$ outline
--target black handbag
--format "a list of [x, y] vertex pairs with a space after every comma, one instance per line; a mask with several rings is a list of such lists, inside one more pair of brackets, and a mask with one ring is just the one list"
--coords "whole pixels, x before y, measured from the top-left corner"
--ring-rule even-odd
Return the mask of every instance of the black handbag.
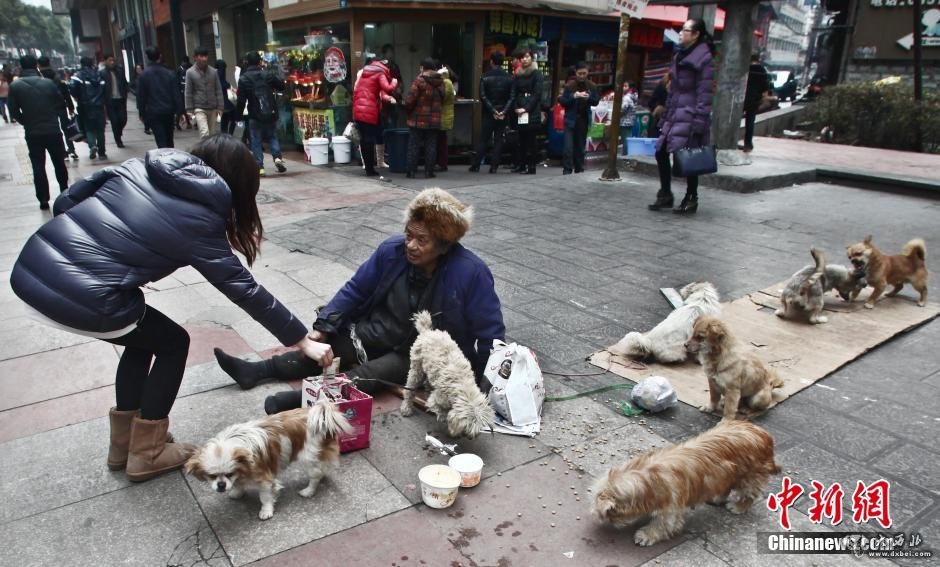
[[704, 146], [692, 148], [687, 147], [679, 150], [674, 153], [673, 166], [673, 174], [680, 177], [687, 177], [713, 173], [717, 172], [718, 168], [716, 154], [716, 148], [713, 144]]
[[85, 137], [78, 125], [76, 117], [67, 118], [65, 135], [68, 140], [74, 142], [79, 142], [83, 141]]

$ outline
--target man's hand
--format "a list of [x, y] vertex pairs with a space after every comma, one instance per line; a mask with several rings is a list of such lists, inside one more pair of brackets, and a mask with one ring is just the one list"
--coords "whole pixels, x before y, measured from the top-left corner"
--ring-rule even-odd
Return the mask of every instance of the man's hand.
[[313, 330], [307, 335], [310, 340], [317, 342], [326, 342], [326, 334], [318, 330]]
[[527, 111], [523, 108], [519, 108], [515, 109], [516, 114], [519, 115], [523, 114]]

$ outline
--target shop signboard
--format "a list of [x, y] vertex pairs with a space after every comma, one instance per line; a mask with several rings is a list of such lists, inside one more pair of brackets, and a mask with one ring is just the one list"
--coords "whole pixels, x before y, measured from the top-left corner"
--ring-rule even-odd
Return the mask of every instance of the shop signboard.
[[617, 10], [631, 17], [631, 18], [642, 19], [648, 2], [647, 0], [609, 0], [609, 7], [613, 10]]
[[489, 33], [523, 36], [537, 38], [540, 33], [540, 17], [535, 15], [525, 14], [503, 11], [490, 11], [488, 18], [488, 29]]
[[294, 140], [297, 144], [302, 145], [304, 139], [315, 137], [331, 137], [336, 134], [333, 109], [311, 109], [296, 107], [293, 110], [294, 136]]
[[[859, 4], [859, 16], [852, 38], [852, 59], [904, 60], [909, 62], [914, 41], [912, 30], [913, 7], [911, 0], [866, 0]], [[923, 12], [921, 17], [923, 58], [928, 61], [940, 60], [940, 8], [936, 7], [940, 0], [922, 0]]]

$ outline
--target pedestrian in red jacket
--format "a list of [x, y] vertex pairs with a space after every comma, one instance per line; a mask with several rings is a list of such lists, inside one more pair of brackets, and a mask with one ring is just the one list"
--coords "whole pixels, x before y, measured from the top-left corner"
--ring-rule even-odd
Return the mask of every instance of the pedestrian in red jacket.
[[396, 100], [391, 95], [397, 87], [398, 81], [392, 77], [386, 61], [373, 60], [368, 61], [354, 87], [353, 94], [353, 117], [360, 134], [360, 149], [367, 176], [380, 176], [376, 169], [376, 142], [381, 139], [382, 131], [380, 118], [383, 103], [390, 104], [396, 104]]

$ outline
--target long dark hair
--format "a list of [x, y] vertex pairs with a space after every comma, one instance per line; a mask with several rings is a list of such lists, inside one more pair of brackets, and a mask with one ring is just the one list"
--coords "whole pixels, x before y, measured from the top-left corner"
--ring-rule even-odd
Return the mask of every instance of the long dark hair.
[[210, 167], [218, 173], [227, 184], [232, 194], [232, 208], [226, 223], [226, 229], [228, 240], [233, 248], [244, 255], [250, 267], [259, 253], [263, 229], [255, 199], [260, 185], [259, 169], [250, 150], [239, 140], [223, 132], [207, 137], [199, 142], [190, 150], [191, 154], [201, 159]]
[[696, 44], [705, 42], [713, 56], [715, 53], [715, 48], [712, 35], [708, 31], [705, 22], [699, 18], [691, 18], [692, 26], [692, 31], [700, 33], [696, 43]]

